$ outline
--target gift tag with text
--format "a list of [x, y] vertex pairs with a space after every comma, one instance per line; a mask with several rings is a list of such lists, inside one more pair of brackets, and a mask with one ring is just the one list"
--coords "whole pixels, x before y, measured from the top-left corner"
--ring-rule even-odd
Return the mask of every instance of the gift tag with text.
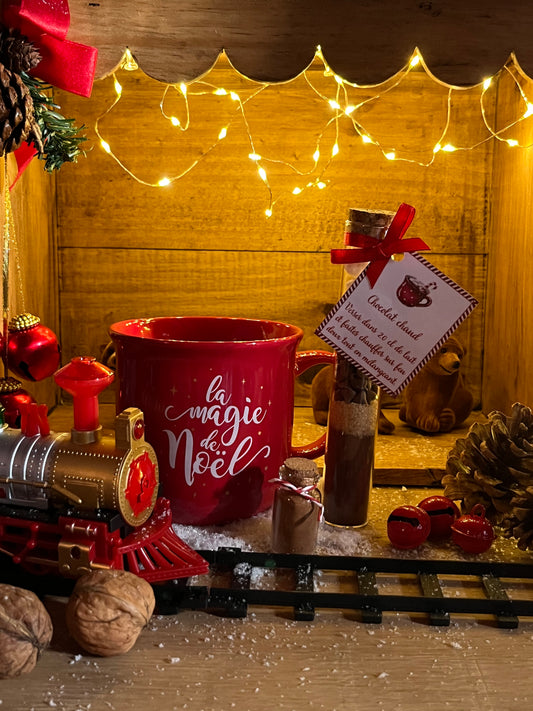
[[397, 396], [408, 383], [476, 306], [477, 300], [419, 255], [406, 253], [401, 261], [388, 260], [374, 286], [371, 286], [365, 270], [347, 290], [316, 331], [321, 338], [365, 373], [391, 395]]

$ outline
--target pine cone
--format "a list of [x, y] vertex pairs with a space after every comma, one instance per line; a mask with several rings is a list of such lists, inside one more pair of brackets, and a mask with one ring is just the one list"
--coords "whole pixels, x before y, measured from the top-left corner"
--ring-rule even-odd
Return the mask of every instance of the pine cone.
[[495, 524], [500, 525], [505, 536], [517, 538], [519, 549], [533, 548], [533, 414], [530, 408], [516, 402], [509, 417], [498, 411], [490, 413], [486, 424], [477, 423], [472, 425], [465, 439], [459, 439], [449, 454], [446, 468], [447, 474], [443, 477], [444, 495], [455, 500], [462, 500], [463, 509], [469, 512], [475, 503], [483, 503], [488, 518]]
[[42, 151], [41, 133], [34, 116], [33, 102], [29, 91], [19, 75], [8, 70], [4, 65], [0, 64], [0, 156], [6, 154], [19, 148], [24, 141], [33, 142], [38, 150]]
[[29, 39], [23, 35], [16, 29], [3, 27], [0, 33], [0, 61], [8, 70], [17, 74], [24, 72], [28, 72], [40, 62], [41, 56]]

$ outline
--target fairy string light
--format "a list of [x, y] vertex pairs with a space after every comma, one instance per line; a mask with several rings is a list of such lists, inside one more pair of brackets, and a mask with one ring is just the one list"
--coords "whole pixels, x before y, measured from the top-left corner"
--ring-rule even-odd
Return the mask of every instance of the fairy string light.
[[[286, 189], [275, 196], [269, 176], [270, 169], [277, 164], [283, 166], [296, 175], [297, 181], [290, 191], [294, 197], [309, 189], [324, 189], [328, 184], [327, 172], [341, 150], [341, 124], [346, 123], [363, 144], [379, 150], [386, 160], [412, 163], [424, 167], [431, 166], [439, 153], [452, 153], [471, 150], [493, 139], [504, 142], [511, 147], [529, 148], [531, 144], [523, 145], [516, 139], [508, 136], [509, 131], [533, 114], [533, 108], [521, 84], [521, 76], [512, 63], [507, 64], [495, 75], [472, 87], [445, 86], [432, 75], [418, 49], [397, 73], [381, 84], [370, 86], [360, 85], [347, 81], [332, 71], [318, 46], [313, 62], [296, 79], [302, 78], [319, 103], [324, 105], [330, 113], [319, 130], [309, 151], [310, 160], [306, 170], [297, 162], [260, 152], [246, 111], [263, 92], [280, 85], [253, 81], [241, 75], [231, 66], [236, 75], [250, 83], [245, 96], [203, 78], [187, 83], [163, 85], [159, 108], [162, 117], [185, 139], [192, 125], [190, 97], [222, 97], [229, 102], [229, 116], [220, 127], [215, 138], [182, 169], [171, 175], [165, 175], [154, 181], [142, 178], [116, 154], [101, 128], [102, 121], [113, 112], [123, 97], [123, 89], [116, 74], [112, 74], [115, 96], [110, 106], [95, 120], [94, 129], [103, 150], [132, 178], [142, 185], [155, 188], [169, 186], [186, 176], [212, 153], [226, 138], [229, 131], [240, 126], [244, 133], [248, 147], [245, 157], [254, 163], [259, 178], [267, 189], [268, 203], [264, 214], [271, 216], [275, 205]], [[437, 140], [427, 148], [428, 156], [425, 160], [404, 154], [395, 146], [381, 141], [365, 123], [365, 113], [406, 81], [412, 72], [423, 72], [447, 89], [443, 95], [444, 107]], [[457, 144], [450, 139], [453, 100], [459, 91], [479, 92], [480, 115], [487, 134], [468, 146]], [[526, 108], [522, 114], [499, 129], [491, 125], [486, 105], [488, 92], [494, 87], [503, 72], [512, 79]], [[127, 49], [120, 67], [126, 71], [138, 71], [140, 67]], [[179, 100], [182, 109], [171, 111], [168, 107], [171, 95]], [[317, 84], [317, 77], [328, 84], [325, 88]]]

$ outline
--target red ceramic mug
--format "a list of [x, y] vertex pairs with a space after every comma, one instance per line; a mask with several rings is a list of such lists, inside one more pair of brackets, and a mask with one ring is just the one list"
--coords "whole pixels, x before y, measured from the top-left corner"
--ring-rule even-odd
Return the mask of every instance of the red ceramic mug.
[[195, 525], [218, 524], [250, 516], [271, 506], [275, 488], [268, 480], [277, 477], [282, 462], [289, 456], [317, 457], [324, 453], [325, 435], [307, 446], [295, 447], [291, 443], [294, 401], [294, 377], [313, 365], [334, 362], [334, 355], [323, 351], [295, 352], [304, 332], [299, 327], [274, 321], [223, 317], [190, 317], [186, 316], [131, 320], [112, 324], [110, 334], [115, 346], [118, 382], [117, 412], [134, 405], [144, 411], [147, 438], [158, 456], [162, 494], [170, 500], [175, 522]]

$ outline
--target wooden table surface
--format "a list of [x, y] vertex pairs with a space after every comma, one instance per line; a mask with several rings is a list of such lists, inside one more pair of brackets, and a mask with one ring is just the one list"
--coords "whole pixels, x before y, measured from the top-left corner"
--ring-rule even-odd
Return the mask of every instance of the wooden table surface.
[[[533, 656], [533, 619], [522, 618], [517, 629], [499, 629], [491, 618], [453, 615], [450, 627], [431, 627], [423, 614], [385, 613], [381, 624], [362, 623], [357, 612], [318, 609], [313, 622], [294, 621], [288, 609], [251, 607], [245, 619], [226, 618], [205, 612], [185, 611], [169, 616], [155, 615], [129, 654], [102, 659], [84, 653], [69, 636], [64, 623], [65, 597], [47, 597], [44, 601], [55, 625], [52, 645], [43, 654], [35, 670], [20, 678], [0, 681], [0, 711], [43, 711], [55, 708], [67, 711], [131, 711], [139, 709], [206, 711], [224, 711], [235, 708], [244, 711], [318, 709], [329, 711], [419, 710], [517, 711], [529, 708], [533, 699], [531, 660]], [[391, 554], [384, 533], [384, 515], [400, 501], [415, 503], [429, 490], [402, 486], [374, 489], [370, 524], [354, 535], [360, 546], [381, 547], [384, 555]], [[500, 560], [530, 560], [529, 554], [518, 554], [509, 542], [500, 542], [491, 554]], [[299, 419], [297, 428], [305, 438], [312, 425], [306, 412]], [[65, 420], [65, 411], [53, 415], [54, 430]], [[441, 466], [450, 442], [443, 441], [443, 460], [436, 459], [432, 466]], [[425, 543], [419, 554], [430, 558], [434, 551]], [[434, 554], [447, 555], [448, 550], [437, 550]], [[408, 446], [388, 443], [387, 447]]]

